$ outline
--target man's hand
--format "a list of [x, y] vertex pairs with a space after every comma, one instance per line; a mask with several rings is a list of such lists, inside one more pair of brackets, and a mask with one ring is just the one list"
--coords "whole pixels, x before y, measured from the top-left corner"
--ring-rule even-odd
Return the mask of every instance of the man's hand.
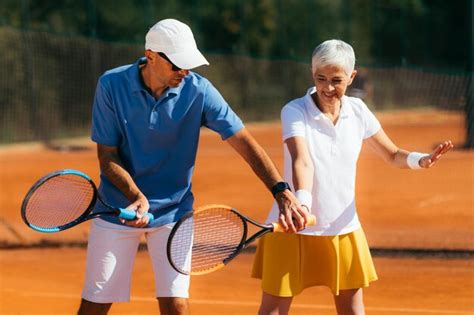
[[127, 220], [121, 219], [122, 223], [128, 226], [142, 228], [140, 227], [145, 227], [149, 222], [149, 217], [145, 214], [148, 212], [149, 208], [149, 204], [147, 198], [141, 193], [139, 193], [135, 201], [127, 207], [127, 209], [136, 211], [136, 213], [137, 219], [133, 220]]

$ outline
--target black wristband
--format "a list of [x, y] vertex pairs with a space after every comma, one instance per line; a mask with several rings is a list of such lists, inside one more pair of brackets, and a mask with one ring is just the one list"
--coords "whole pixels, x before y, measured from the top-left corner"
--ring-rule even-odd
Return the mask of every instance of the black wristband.
[[291, 189], [288, 183], [286, 182], [277, 182], [271, 189], [271, 191], [274, 197], [279, 193], [282, 192], [287, 189], [291, 191]]

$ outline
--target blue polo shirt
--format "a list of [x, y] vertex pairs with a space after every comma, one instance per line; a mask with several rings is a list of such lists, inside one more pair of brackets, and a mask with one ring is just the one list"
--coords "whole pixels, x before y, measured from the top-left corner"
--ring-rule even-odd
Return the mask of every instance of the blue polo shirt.
[[[96, 143], [118, 148], [123, 163], [140, 189], [148, 199], [151, 211], [156, 219], [149, 226], [158, 226], [177, 221], [182, 216], [193, 209], [192, 180], [201, 126], [205, 126], [220, 134], [223, 141], [243, 128], [243, 123], [212, 84], [205, 78], [193, 72], [186, 76], [177, 88], [168, 88], [158, 100], [149, 93], [140, 76], [139, 65], [147, 61], [143, 58], [133, 64], [119, 67], [108, 71], [101, 76], [98, 82], [93, 106], [92, 139]], [[100, 194], [107, 203], [123, 208], [132, 203], [101, 173], [101, 182], [98, 189]], [[107, 222], [119, 223], [118, 218], [106, 217]], [[95, 211], [104, 210], [101, 204], [97, 203]]]

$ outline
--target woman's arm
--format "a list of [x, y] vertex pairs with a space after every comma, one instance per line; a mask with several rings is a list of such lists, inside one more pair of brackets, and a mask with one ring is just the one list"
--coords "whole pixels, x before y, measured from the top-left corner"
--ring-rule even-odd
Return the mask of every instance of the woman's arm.
[[285, 140], [285, 144], [287, 147], [291, 157], [291, 161], [293, 178], [292, 178], [296, 196], [304, 207], [305, 205], [310, 213], [312, 203], [312, 197], [311, 192], [312, 192], [314, 168], [308, 149], [305, 138], [300, 136], [295, 136]]
[[285, 140], [285, 144], [286, 144], [291, 157], [292, 163], [293, 179], [293, 183], [295, 190], [303, 189], [311, 191], [313, 183], [313, 174], [314, 170], [312, 161], [310, 157], [306, 142], [304, 137], [296, 136], [297, 137], [292, 137]]
[[384, 131], [382, 128], [375, 135], [365, 140], [374, 151], [386, 161], [386, 162], [395, 167], [402, 168], [431, 168], [441, 157], [441, 156], [448, 152], [454, 146], [450, 140], [443, 142], [436, 147], [431, 154], [423, 154], [416, 152], [411, 152], [397, 147]]
[[[283, 180], [281, 176], [273, 162], [264, 150], [251, 135], [245, 127], [226, 140], [244, 159], [269, 190], [277, 183]], [[284, 228], [294, 232], [304, 229], [309, 218], [309, 214], [303, 210], [294, 194], [287, 189], [275, 195], [275, 199], [283, 216], [280, 221]]]

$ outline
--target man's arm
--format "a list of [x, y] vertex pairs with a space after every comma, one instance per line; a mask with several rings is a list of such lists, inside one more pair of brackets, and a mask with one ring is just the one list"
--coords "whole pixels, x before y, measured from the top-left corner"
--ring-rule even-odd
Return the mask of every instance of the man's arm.
[[122, 192], [131, 203], [127, 208], [137, 212], [137, 219], [132, 221], [121, 221], [127, 225], [137, 227], [142, 227], [148, 224], [148, 217], [142, 215], [149, 210], [149, 204], [147, 199], [133, 180], [128, 171], [124, 167], [119, 155], [117, 148], [98, 144], [97, 149], [98, 156], [102, 173], [106, 176], [108, 180]]
[[[245, 127], [226, 140], [245, 160], [269, 190], [277, 183], [283, 180], [274, 163], [263, 149], [248, 131]], [[284, 220], [280, 220], [284, 228], [294, 232], [304, 229], [305, 225], [309, 218], [309, 214], [300, 204], [292, 192], [288, 190], [276, 194], [275, 198], [278, 204], [281, 214], [283, 214]]]

